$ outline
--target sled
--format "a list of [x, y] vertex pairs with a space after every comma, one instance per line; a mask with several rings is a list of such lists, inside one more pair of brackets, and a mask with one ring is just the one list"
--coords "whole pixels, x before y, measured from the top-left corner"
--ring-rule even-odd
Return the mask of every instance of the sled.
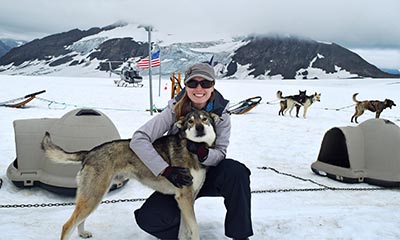
[[21, 108], [25, 106], [25, 105], [34, 99], [35, 99], [36, 96], [42, 93], [46, 92], [46, 90], [42, 90], [42, 91], [37, 92], [26, 95], [26, 96], [14, 99], [13, 99], [3, 102], [0, 103], [0, 107], [20, 108]]
[[250, 98], [249, 98], [239, 102], [239, 103], [233, 105], [228, 108], [228, 112], [231, 114], [244, 114], [248, 112], [258, 105], [261, 101], [263, 99], [259, 96], [254, 97]]
[[[166, 107], [160, 108], [158, 108], [154, 106], [153, 108], [153, 112], [158, 113], [162, 112], [165, 108]], [[145, 110], [150, 112], [152, 110], [149, 109], [147, 109]]]

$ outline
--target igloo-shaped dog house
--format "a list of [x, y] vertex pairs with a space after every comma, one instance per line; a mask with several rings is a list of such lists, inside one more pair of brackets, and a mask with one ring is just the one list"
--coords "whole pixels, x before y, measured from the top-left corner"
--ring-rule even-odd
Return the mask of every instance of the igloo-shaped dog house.
[[319, 175], [325, 176], [340, 181], [350, 183], [357, 183], [364, 182], [375, 185], [389, 187], [396, 187], [400, 186], [400, 128], [395, 124], [388, 120], [374, 118], [366, 121], [357, 126], [335, 127], [329, 130], [325, 133], [317, 160], [311, 166], [312, 171]]
[[[75, 195], [76, 189], [76, 174], [82, 166], [72, 163], [60, 163], [46, 159], [41, 148], [41, 143], [46, 131], [50, 133], [53, 142], [58, 145], [66, 151], [71, 152], [83, 150], [89, 150], [102, 143], [113, 140], [120, 139], [120, 134], [112, 122], [106, 115], [99, 111], [91, 109], [76, 109], [67, 113], [59, 119], [49, 118], [16, 120], [13, 122], [15, 135], [16, 149], [16, 159], [9, 166], [7, 170], [7, 175], [16, 186], [21, 187], [28, 187], [39, 186], [53, 192], [65, 195]], [[127, 180], [113, 183], [112, 190], [123, 186]]]

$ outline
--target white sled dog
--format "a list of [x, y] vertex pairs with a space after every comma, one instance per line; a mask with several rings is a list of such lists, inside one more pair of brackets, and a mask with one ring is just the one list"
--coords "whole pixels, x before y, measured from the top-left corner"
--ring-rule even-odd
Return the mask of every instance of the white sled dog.
[[114, 177], [118, 175], [123, 175], [130, 178], [135, 178], [143, 184], [161, 193], [174, 195], [181, 212], [181, 222], [179, 234], [179, 239], [190, 239], [199, 240], [199, 232], [194, 211], [194, 200], [203, 184], [205, 179], [206, 170], [200, 164], [196, 155], [188, 151], [186, 147], [187, 140], [198, 142], [205, 142], [208, 146], [212, 147], [216, 139], [215, 122], [220, 119], [216, 114], [199, 111], [195, 111], [188, 114], [184, 119], [177, 121], [177, 125], [180, 130], [178, 134], [165, 136], [155, 141], [153, 145], [162, 158], [172, 166], [177, 166], [188, 168], [193, 179], [193, 185], [177, 188], [163, 176], [155, 176], [129, 147], [130, 140], [116, 140], [99, 145], [88, 151], [81, 151], [70, 153], [66, 152], [51, 141], [50, 134], [46, 133], [42, 141], [42, 147], [47, 158], [52, 161], [72, 161], [83, 166], [78, 174], [76, 205], [74, 211], [69, 219], [63, 226], [61, 236], [62, 240], [68, 239], [73, 231], [77, 226], [79, 235], [83, 238], [88, 238], [93, 235], [84, 229], [85, 220], [97, 207], [108, 190]]

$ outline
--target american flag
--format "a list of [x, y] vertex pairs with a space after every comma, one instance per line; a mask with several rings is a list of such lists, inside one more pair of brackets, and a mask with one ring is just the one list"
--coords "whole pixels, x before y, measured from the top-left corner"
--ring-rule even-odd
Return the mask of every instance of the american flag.
[[[154, 67], [160, 66], [160, 50], [156, 51], [158, 52], [152, 53], [151, 58], [151, 65], [152, 69]], [[136, 63], [136, 65], [138, 68], [147, 69], [149, 68], [149, 57], [147, 57], [140, 60], [140, 61]]]

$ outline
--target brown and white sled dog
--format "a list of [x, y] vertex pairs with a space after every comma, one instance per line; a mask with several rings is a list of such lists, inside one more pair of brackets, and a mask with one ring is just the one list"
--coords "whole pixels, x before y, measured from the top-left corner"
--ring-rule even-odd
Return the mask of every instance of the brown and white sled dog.
[[195, 111], [190, 113], [183, 119], [176, 123], [180, 130], [179, 134], [164, 136], [154, 142], [153, 145], [162, 158], [172, 166], [188, 167], [193, 178], [193, 185], [177, 188], [163, 176], [155, 176], [129, 147], [130, 140], [116, 140], [99, 145], [88, 151], [82, 151], [70, 153], [66, 152], [51, 141], [49, 133], [46, 133], [42, 141], [42, 147], [47, 158], [52, 161], [72, 161], [82, 165], [77, 177], [77, 184], [76, 205], [74, 211], [68, 221], [63, 225], [61, 237], [62, 240], [67, 240], [77, 226], [79, 235], [84, 238], [88, 238], [93, 235], [84, 229], [85, 220], [97, 207], [108, 190], [114, 177], [118, 175], [136, 179], [143, 184], [161, 193], [174, 195], [181, 212], [181, 222], [179, 234], [179, 239], [199, 239], [199, 231], [195, 216], [193, 204], [196, 197], [205, 180], [206, 170], [200, 165], [196, 155], [189, 152], [186, 147], [187, 139], [196, 142], [206, 142], [210, 147], [214, 144], [216, 136], [215, 129], [215, 121], [220, 120], [216, 114], [200, 111]]
[[314, 94], [310, 95], [311, 96], [306, 95], [304, 103], [301, 105], [297, 102], [290, 99], [287, 99], [286, 102], [286, 107], [284, 111], [285, 112], [289, 110], [289, 113], [291, 117], [290, 111], [291, 112], [295, 106], [296, 108], [296, 117], [298, 117], [299, 111], [301, 107], [302, 106], [304, 107], [303, 116], [303, 118], [306, 118], [307, 111], [310, 106], [315, 102], [317, 101], [320, 102], [321, 94], [316, 92]]
[[363, 114], [365, 110], [370, 110], [368, 111], [376, 112], [375, 117], [375, 118], [379, 118], [382, 111], [386, 108], [392, 108], [392, 106], [396, 106], [396, 105], [393, 100], [387, 99], [383, 101], [375, 100], [369, 100], [359, 101], [355, 98], [358, 94], [359, 93], [355, 93], [352, 98], [355, 103], [356, 101], [355, 111], [354, 115], [351, 118], [351, 122], [353, 122], [353, 118], [357, 124], [358, 123], [357, 118]]
[[[278, 115], [280, 115], [284, 116], [288, 109], [288, 101], [289, 101], [301, 106], [303, 104], [306, 99], [306, 90], [303, 91], [299, 90], [299, 94], [298, 95], [282, 96], [282, 91], [278, 90], [276, 94], [277, 98], [282, 101], [280, 101], [280, 109], [278, 113]], [[289, 112], [289, 113], [291, 117], [291, 109]]]

